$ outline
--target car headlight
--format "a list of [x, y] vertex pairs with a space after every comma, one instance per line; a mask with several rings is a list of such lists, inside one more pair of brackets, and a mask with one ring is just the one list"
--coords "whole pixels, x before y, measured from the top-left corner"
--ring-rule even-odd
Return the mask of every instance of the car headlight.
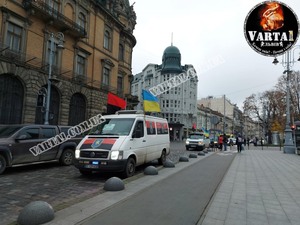
[[186, 142], [186, 145], [190, 144], [189, 143], [188, 139]]
[[75, 158], [77, 158], [77, 160], [80, 156], [80, 150], [76, 149], [75, 152]]
[[111, 160], [119, 160], [123, 158], [123, 152], [121, 151], [112, 151], [111, 154]]

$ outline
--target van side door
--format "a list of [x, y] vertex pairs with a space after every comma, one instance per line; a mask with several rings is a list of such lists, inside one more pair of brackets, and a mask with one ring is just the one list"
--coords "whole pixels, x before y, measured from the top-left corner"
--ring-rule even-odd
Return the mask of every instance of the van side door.
[[147, 149], [145, 146], [147, 143], [145, 135], [145, 128], [144, 121], [142, 120], [137, 120], [132, 134], [131, 145], [131, 150], [136, 154], [137, 158], [137, 165], [143, 164], [145, 162], [146, 158]]
[[149, 162], [156, 159], [160, 157], [161, 153], [161, 149], [159, 147], [159, 141], [160, 137], [157, 136], [156, 129], [156, 124], [154, 120], [148, 119], [144, 122], [146, 122], [147, 138], [147, 152], [146, 161]]

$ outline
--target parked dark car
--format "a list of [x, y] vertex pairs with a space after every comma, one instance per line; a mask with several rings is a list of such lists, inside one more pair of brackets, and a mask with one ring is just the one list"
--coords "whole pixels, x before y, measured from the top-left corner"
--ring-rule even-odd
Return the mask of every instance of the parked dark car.
[[2, 174], [8, 166], [9, 167], [18, 166], [27, 164], [45, 162], [54, 160], [59, 162], [63, 165], [69, 165], [73, 164], [75, 148], [82, 138], [83, 137], [77, 137], [70, 139], [68, 139], [61, 143], [57, 142], [59, 144], [53, 147], [48, 145], [49, 148], [50, 149], [42, 152], [36, 152], [40, 154], [33, 154], [29, 149], [33, 147], [56, 136], [63, 132], [67, 137], [67, 132], [70, 127], [66, 126], [44, 125], [23, 125], [0, 125], [0, 174]]

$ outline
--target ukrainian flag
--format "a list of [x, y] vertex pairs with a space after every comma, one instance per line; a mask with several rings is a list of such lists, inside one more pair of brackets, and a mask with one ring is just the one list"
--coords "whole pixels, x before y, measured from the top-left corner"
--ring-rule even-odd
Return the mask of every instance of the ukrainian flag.
[[159, 103], [157, 98], [148, 91], [146, 90], [142, 90], [142, 94], [144, 102], [144, 111], [147, 112], [161, 112]]

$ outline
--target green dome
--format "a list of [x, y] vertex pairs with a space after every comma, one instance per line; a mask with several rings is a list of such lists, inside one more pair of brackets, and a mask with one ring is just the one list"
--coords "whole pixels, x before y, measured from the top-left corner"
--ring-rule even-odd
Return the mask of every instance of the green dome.
[[162, 59], [162, 69], [161, 73], [163, 74], [168, 73], [176, 73], [174, 74], [180, 73], [182, 72], [181, 63], [181, 56], [180, 52], [178, 48], [172, 45], [168, 47], [164, 50], [164, 51]]
[[167, 54], [178, 54], [180, 57], [180, 52], [178, 48], [174, 46], [171, 46], [167, 47], [164, 51], [164, 55]]

